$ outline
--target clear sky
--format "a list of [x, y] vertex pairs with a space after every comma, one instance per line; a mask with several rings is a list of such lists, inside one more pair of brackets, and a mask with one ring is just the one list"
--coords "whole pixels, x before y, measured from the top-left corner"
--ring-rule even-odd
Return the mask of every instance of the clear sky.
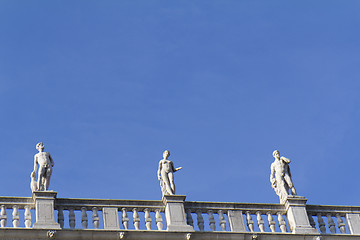
[[161, 193], [156, 173], [163, 151], [169, 148], [174, 165], [184, 167], [174, 175], [178, 193], [187, 195], [187, 200], [198, 201], [252, 202], [278, 203], [278, 198], [271, 187], [269, 176], [273, 150], [278, 149], [282, 155], [293, 160], [290, 165], [294, 183], [299, 195], [306, 196], [310, 204], [360, 205], [360, 159], [359, 155], [360, 117], [359, 107], [360, 75], [360, 2], [356, 0], [293, 1], [241, 0], [156, 1], [151, 0], [63, 1], [33, 1], [1, 0], [0, 5], [0, 109], [1, 181], [0, 196], [31, 196], [30, 181], [36, 142], [43, 141], [55, 162], [50, 188], [58, 192], [58, 197], [86, 198], [142, 199], [161, 200]]

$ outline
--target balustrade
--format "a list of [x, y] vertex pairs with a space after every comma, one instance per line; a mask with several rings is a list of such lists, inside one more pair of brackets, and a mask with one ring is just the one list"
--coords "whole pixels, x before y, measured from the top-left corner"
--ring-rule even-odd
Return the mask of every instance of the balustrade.
[[225, 217], [223, 213], [223, 210], [218, 210], [219, 221], [219, 225], [220, 225], [222, 231], [226, 231], [226, 221]]
[[58, 209], [58, 223], [59, 223], [61, 228], [65, 227], [64, 226], [64, 218], [63, 209], [64, 208], [60, 207]]
[[204, 220], [202, 214], [200, 210], [198, 210], [196, 211], [197, 217], [198, 227], [200, 231], [204, 231]]
[[139, 230], [140, 228], [140, 220], [139, 215], [136, 208], [133, 208], [133, 221], [135, 229], [135, 230]]
[[280, 212], [277, 213], [279, 226], [282, 233], [285, 233], [287, 228], [286, 227], [286, 222], [284, 218], [282, 213]]
[[346, 233], [346, 229], [345, 224], [339, 213], [336, 214], [336, 215], [338, 227], [341, 233]]
[[71, 229], [74, 229], [76, 224], [75, 221], [75, 210], [74, 208], [70, 208], [69, 211], [69, 225]]
[[[164, 216], [165, 206], [162, 201], [110, 200], [84, 199], [71, 199], [57, 198], [55, 205], [56, 219], [61, 228], [103, 229], [103, 208], [108, 208], [115, 209], [120, 225], [115, 229], [134, 230], [162, 230], [166, 229]], [[184, 204], [187, 224], [193, 227], [197, 231], [217, 231], [250, 232], [289, 233], [291, 229], [287, 221], [285, 206], [280, 204], [261, 204], [198, 202], [185, 201]], [[360, 219], [360, 207], [340, 206], [306, 205], [306, 211], [308, 215], [310, 226], [316, 229], [322, 234], [359, 234], [360, 229], [356, 221]], [[5, 228], [31, 228], [35, 221], [34, 214], [35, 209], [34, 200], [30, 198], [0, 197], [0, 227]]]
[[[344, 217], [345, 219], [346, 214], [334, 213], [336, 214], [328, 213], [311, 213], [313, 214], [309, 214], [309, 219], [311, 226], [318, 229], [320, 233], [324, 233], [322, 234], [328, 233], [333, 234], [337, 234], [341, 233], [342, 234], [346, 233], [346, 226], [344, 222]], [[317, 221], [317, 225], [314, 219], [315, 217]], [[325, 221], [324, 219], [326, 219], [326, 223]], [[336, 219], [336, 221], [333, 220]]]
[[209, 210], [207, 211], [209, 220], [209, 224], [211, 231], [215, 231], [216, 228], [215, 223], [215, 219], [213, 213], [213, 211], [211, 210]]
[[261, 212], [259, 211], [256, 212], [257, 218], [257, 220], [258, 226], [261, 232], [265, 232], [264, 220], [262, 219]]
[[[344, 206], [337, 206], [315, 205], [307, 205], [307, 211], [309, 215], [309, 219], [311, 226], [317, 229], [320, 233], [325, 234], [356, 234], [352, 233], [357, 229], [349, 229], [349, 225], [356, 226], [360, 227], [357, 223], [357, 220], [360, 219], [360, 207]], [[350, 215], [355, 215], [356, 219], [352, 223], [350, 217], [347, 217]]]
[[13, 227], [15, 228], [19, 227], [19, 210], [17, 205], [14, 205], [13, 208], [12, 217]]
[[[195, 202], [185, 202], [185, 208], [187, 224], [194, 227], [195, 226], [195, 230], [200, 231], [237, 231], [260, 232], [283, 232], [287, 232], [287, 223], [284, 216], [286, 214], [284, 206], [279, 204], [252, 204], [230, 203], [217, 203]], [[216, 225], [220, 226], [219, 230], [216, 229]], [[278, 221], [276, 226], [275, 218]], [[234, 213], [229, 215], [229, 211]], [[194, 223], [194, 219], [196, 219], [196, 225]], [[231, 226], [235, 224], [240, 226]], [[226, 228], [228, 224], [230, 228]], [[206, 223], [210, 226], [207, 227]]]
[[275, 222], [271, 212], [268, 211], [266, 214], [268, 217], [268, 224], [271, 231], [271, 232], [275, 232]]
[[157, 227], [158, 230], [163, 230], [163, 221], [162, 217], [160, 213], [160, 210], [158, 209], [155, 210], [156, 214], [155, 215]]
[[147, 230], [151, 230], [152, 222], [152, 218], [151, 220], [149, 209], [145, 208], [147, 209], [144, 209], [145, 215], [145, 222], [146, 228]]
[[[56, 206], [58, 213], [58, 222], [62, 228], [68, 228], [72, 229], [77, 228], [88, 229], [86, 228], [95, 229], [103, 228], [102, 219], [102, 209], [105, 207], [118, 209], [118, 215], [119, 221], [123, 226], [118, 226], [118, 230], [122, 229], [126, 230], [130, 229], [139, 230], [163, 230], [163, 218], [164, 206], [161, 201], [146, 201], [124, 200], [105, 200], [83, 199], [62, 199], [58, 198], [56, 202]], [[69, 225], [64, 224], [68, 218]], [[152, 226], [154, 221], [157, 226]], [[130, 221], [133, 223], [129, 226]]]
[[99, 229], [99, 220], [98, 209], [97, 207], [93, 207], [92, 210], [92, 217], [93, 225], [94, 229]]
[[[30, 228], [32, 223], [31, 211], [33, 211], [35, 206], [32, 198], [20, 197], [0, 197], [0, 228], [10, 227], [17, 228], [21, 227]], [[23, 218], [19, 218], [22, 214]], [[20, 222], [20, 219], [24, 220]]]
[[31, 214], [30, 209], [32, 208], [28, 205], [27, 205], [23, 208], [25, 209], [24, 216], [25, 227], [28, 228], [32, 227], [31, 226]]
[[82, 227], [83, 229], [87, 229], [88, 225], [88, 221], [87, 212], [86, 213], [87, 209], [86, 207], [82, 207], [81, 210], [81, 219]]
[[6, 227], [7, 221], [7, 214], [5, 205], [2, 205], [1, 208], [0, 218], [1, 220], [1, 227]]
[[188, 209], [186, 211], [186, 216], [187, 224], [193, 227], [194, 227], [192, 215], [191, 216], [191, 211], [192, 210]]
[[254, 232], [254, 222], [250, 213], [250, 211], [246, 211], [246, 220], [248, 228], [250, 231], [250, 232]]

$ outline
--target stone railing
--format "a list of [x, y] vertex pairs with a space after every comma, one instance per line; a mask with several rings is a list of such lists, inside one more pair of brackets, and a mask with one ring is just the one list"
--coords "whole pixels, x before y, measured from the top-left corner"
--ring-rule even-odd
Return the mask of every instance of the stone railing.
[[16, 228], [21, 227], [30, 228], [32, 224], [32, 219], [31, 210], [35, 207], [33, 199], [29, 197], [0, 197], [0, 225], [2, 228], [7, 227], [12, 227]]
[[278, 204], [267, 204], [245, 203], [228, 203], [206, 202], [185, 202], [185, 207], [187, 223], [192, 226], [193, 226], [196, 231], [220, 231], [243, 232], [283, 232], [281, 233], [289, 232], [289, 228], [286, 219], [286, 211], [284, 205]]
[[285, 204], [234, 203], [185, 201], [185, 196], [173, 195], [164, 197], [162, 201], [140, 200], [120, 200], [86, 199], [56, 198], [56, 192], [34, 192], [33, 198], [21, 197], [0, 197], [0, 227], [7, 228], [62, 229], [91, 229], [95, 230], [99, 229], [117, 231], [169, 231], [190, 233], [194, 231], [198, 232], [219, 233], [223, 232], [261, 234], [299, 234], [320, 235], [324, 234], [345, 236], [360, 235], [360, 207], [344, 206], [306, 205], [306, 198], [289, 196]]
[[338, 206], [316, 205], [307, 205], [306, 207], [310, 223], [311, 226], [317, 229], [320, 233], [325, 234], [360, 234], [360, 207], [346, 206]]
[[90, 199], [78, 199], [56, 198], [55, 208], [57, 211], [57, 219], [61, 228], [68, 228], [72, 229], [76, 228], [89, 229], [100, 229], [117, 230], [122, 229], [129, 230], [163, 230], [163, 214], [165, 207], [162, 201], [130, 200], [112, 200]]

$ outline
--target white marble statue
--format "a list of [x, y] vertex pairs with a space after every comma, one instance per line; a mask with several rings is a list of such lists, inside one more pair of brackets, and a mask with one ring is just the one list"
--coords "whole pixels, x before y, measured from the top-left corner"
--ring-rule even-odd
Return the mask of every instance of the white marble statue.
[[[36, 149], [39, 151], [34, 157], [34, 169], [32, 173], [31, 174], [31, 190], [34, 191], [47, 191], [49, 186], [51, 174], [52, 174], [52, 167], [54, 166], [54, 162], [51, 156], [48, 152], [44, 152], [44, 144], [41, 142], [36, 145]], [[38, 178], [37, 183], [35, 179], [36, 177], [36, 172], [38, 168]]]
[[284, 202], [286, 198], [289, 194], [289, 189], [291, 189], [291, 194], [293, 195], [297, 195], [296, 191], [291, 178], [291, 174], [289, 166], [290, 160], [290, 159], [284, 157], [280, 157], [280, 154], [278, 150], [275, 150], [273, 153], [274, 161], [271, 165], [271, 169], [270, 180], [273, 188], [280, 199], [280, 203], [284, 203]]
[[163, 154], [163, 159], [159, 161], [159, 167], [157, 173], [161, 188], [163, 196], [166, 195], [174, 195], [175, 193], [175, 189], [174, 178], [173, 173], [181, 169], [182, 169], [182, 167], [176, 168], [174, 168], [173, 162], [167, 159], [171, 153], [167, 150], [165, 150]]

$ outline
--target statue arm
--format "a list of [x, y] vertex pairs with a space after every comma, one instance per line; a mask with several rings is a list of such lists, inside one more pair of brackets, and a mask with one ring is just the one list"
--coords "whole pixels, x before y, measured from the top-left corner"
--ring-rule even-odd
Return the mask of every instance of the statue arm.
[[51, 164], [52, 168], [54, 166], [54, 162], [50, 154], [49, 153], [49, 157]]
[[270, 181], [274, 187], [276, 181], [275, 176], [275, 167], [272, 163], [271, 166], [271, 168]]
[[286, 163], [285, 169], [287, 173], [290, 177], [291, 179], [291, 174], [289, 164], [291, 161], [290, 159], [283, 157], [281, 157], [281, 160]]
[[31, 175], [31, 177], [35, 177], [36, 176], [36, 172], [38, 167], [37, 155], [35, 155], [34, 158], [34, 169]]
[[175, 168], [173, 162], [171, 162], [171, 167], [173, 172], [175, 172], [183, 168], [181, 167]]
[[162, 163], [160, 159], [159, 163], [158, 172], [157, 170], [158, 180], [161, 180], [161, 175]]
[[280, 159], [286, 163], [288, 164], [292, 161], [291, 160], [285, 157], [281, 157]]
[[289, 165], [287, 164], [286, 168], [287, 166], [287, 171], [290, 178], [291, 178], [291, 174]]

